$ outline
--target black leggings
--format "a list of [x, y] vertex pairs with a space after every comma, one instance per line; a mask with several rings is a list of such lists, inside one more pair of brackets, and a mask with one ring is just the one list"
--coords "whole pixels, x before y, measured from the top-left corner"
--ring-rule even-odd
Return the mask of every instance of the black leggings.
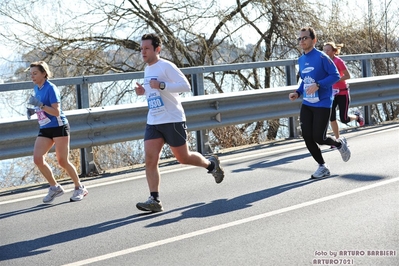
[[308, 149], [312, 156], [318, 164], [325, 164], [319, 145], [328, 145], [337, 147], [341, 147], [341, 142], [337, 141], [336, 139], [331, 137], [326, 134], [328, 127], [331, 110], [330, 108], [312, 107], [302, 104], [300, 112], [300, 119], [302, 134], [303, 138]]
[[338, 105], [340, 116], [340, 122], [344, 123], [345, 124], [349, 123], [351, 120], [349, 116], [348, 115], [348, 111], [350, 102], [350, 98], [349, 94], [345, 95], [335, 95], [332, 107], [332, 113], [331, 111], [330, 121], [336, 121], [336, 109]]

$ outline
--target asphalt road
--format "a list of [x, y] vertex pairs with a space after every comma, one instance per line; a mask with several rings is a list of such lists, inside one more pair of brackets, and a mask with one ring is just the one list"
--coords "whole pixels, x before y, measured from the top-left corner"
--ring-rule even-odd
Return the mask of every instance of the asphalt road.
[[318, 166], [308, 152], [302, 139], [286, 140], [221, 153], [220, 157], [226, 173], [225, 179], [220, 185], [214, 182], [213, 177], [200, 168], [174, 164], [166, 164], [161, 167], [162, 178], [161, 195], [165, 211], [160, 213], [148, 214], [138, 211], [135, 207], [136, 202], [146, 200], [149, 194], [143, 171], [128, 171], [110, 176], [84, 181], [90, 193], [82, 202], [69, 203], [72, 185], [66, 183], [67, 193], [50, 204], [42, 204], [41, 199], [47, 192], [46, 188], [26, 189], [26, 192], [0, 196], [0, 265], [146, 265], [376, 265], [399, 265], [399, 123], [385, 125], [349, 130], [343, 134], [347, 139], [353, 156], [348, 163], [343, 162], [338, 151], [323, 146], [323, 154], [332, 174], [330, 178], [314, 181], [308, 179]]

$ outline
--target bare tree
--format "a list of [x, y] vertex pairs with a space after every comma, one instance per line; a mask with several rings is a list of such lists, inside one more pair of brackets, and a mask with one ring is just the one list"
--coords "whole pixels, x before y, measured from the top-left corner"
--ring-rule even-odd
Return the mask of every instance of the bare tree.
[[[399, 23], [396, 15], [399, 11], [399, 5], [394, 6], [394, 1], [388, 0], [375, 2], [368, 0], [367, 7], [360, 17], [350, 16], [345, 20], [341, 17], [342, 13], [340, 10], [351, 8], [347, 6], [343, 6], [342, 1], [332, 1], [331, 16], [324, 27], [320, 38], [328, 41], [332, 40], [338, 43], [344, 43], [343, 53], [346, 54], [372, 53], [397, 51], [399, 46], [399, 41], [398, 37], [399, 29]], [[375, 121], [380, 122], [393, 120], [398, 118], [399, 112], [399, 102], [390, 102], [372, 106], [372, 110]], [[372, 61], [372, 73], [376, 76], [398, 73], [399, 69], [399, 59], [380, 59]], [[348, 65], [353, 76], [362, 77], [361, 65], [360, 62], [349, 62]], [[320, 43], [320, 49], [323, 43]]]

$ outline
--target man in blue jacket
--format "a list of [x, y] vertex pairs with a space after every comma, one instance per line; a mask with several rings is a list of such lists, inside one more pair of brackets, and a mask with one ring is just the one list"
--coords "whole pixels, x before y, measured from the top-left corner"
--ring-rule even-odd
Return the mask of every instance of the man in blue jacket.
[[330, 175], [330, 171], [323, 158], [319, 145], [324, 145], [335, 146], [341, 154], [343, 161], [346, 162], [350, 159], [351, 153], [344, 137], [337, 139], [326, 135], [333, 101], [332, 85], [340, 79], [339, 73], [333, 61], [323, 52], [316, 49], [315, 46], [317, 39], [314, 29], [310, 27], [305, 27], [300, 30], [298, 39], [299, 45], [303, 51], [303, 55], [298, 59], [299, 69], [299, 73], [302, 81], [298, 89], [294, 92], [289, 94], [289, 99], [293, 101], [302, 96], [303, 100], [300, 112], [300, 121], [302, 133], [306, 145], [312, 156], [319, 165], [318, 168], [311, 178], [322, 178]]

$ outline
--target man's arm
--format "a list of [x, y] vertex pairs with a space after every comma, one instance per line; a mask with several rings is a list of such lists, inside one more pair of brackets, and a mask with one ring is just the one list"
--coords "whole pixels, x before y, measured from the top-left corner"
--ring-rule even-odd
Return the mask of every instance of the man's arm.
[[340, 75], [337, 68], [333, 62], [328, 56], [324, 56], [323, 58], [322, 56], [322, 61], [324, 69], [328, 74], [328, 76], [322, 80], [316, 81], [320, 86], [321, 87], [330, 87], [340, 79]]
[[165, 72], [169, 80], [170, 81], [162, 81], [165, 82], [165, 90], [169, 92], [181, 93], [182, 92], [190, 92], [191, 90], [191, 86], [184, 74], [183, 74], [179, 68], [173, 64], [167, 64], [169, 65], [165, 68]]

